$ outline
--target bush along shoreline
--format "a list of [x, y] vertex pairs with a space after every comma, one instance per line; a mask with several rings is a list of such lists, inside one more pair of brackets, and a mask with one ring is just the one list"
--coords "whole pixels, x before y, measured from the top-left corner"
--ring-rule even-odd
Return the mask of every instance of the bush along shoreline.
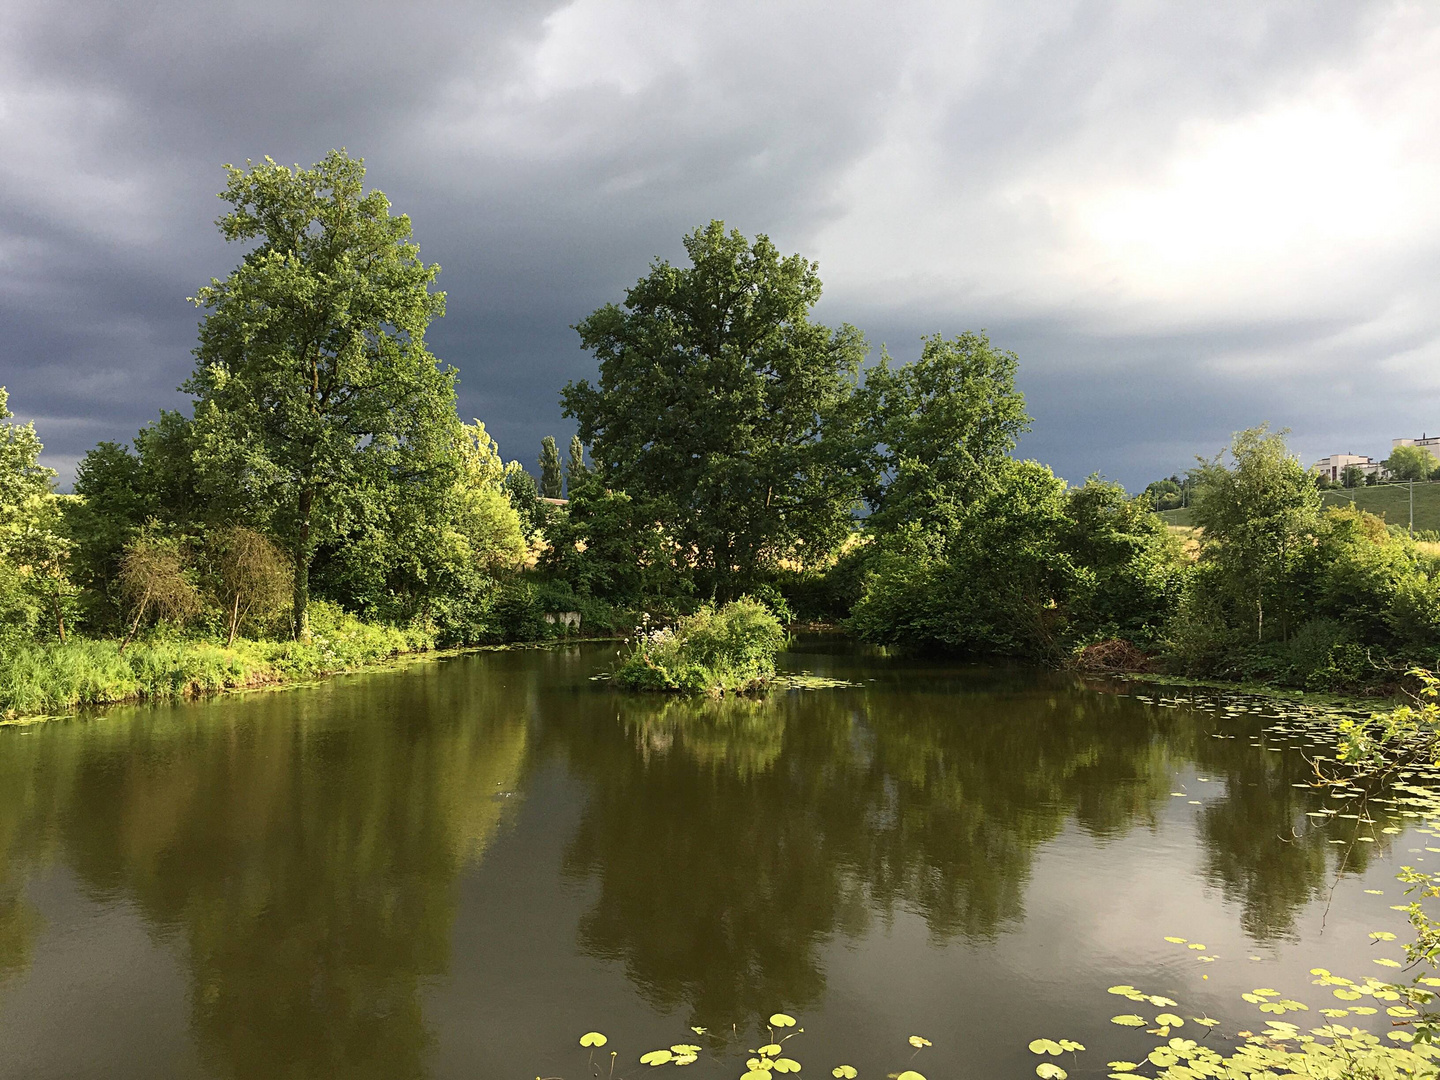
[[433, 651], [436, 645], [433, 631], [395, 628], [365, 622], [330, 603], [312, 603], [312, 636], [306, 641], [235, 638], [232, 643], [161, 634], [128, 643], [113, 639], [82, 639], [22, 645], [6, 652], [0, 671], [0, 723], [65, 714], [89, 706], [198, 697], [204, 694], [306, 681], [382, 663], [400, 656]]
[[758, 600], [745, 597], [716, 608], [707, 604], [691, 615], [678, 619], [673, 627], [642, 632], [627, 655], [618, 664], [612, 677], [617, 685], [627, 690], [678, 693], [739, 694], [763, 690], [775, 679], [777, 654], [784, 648], [788, 637], [776, 614]]

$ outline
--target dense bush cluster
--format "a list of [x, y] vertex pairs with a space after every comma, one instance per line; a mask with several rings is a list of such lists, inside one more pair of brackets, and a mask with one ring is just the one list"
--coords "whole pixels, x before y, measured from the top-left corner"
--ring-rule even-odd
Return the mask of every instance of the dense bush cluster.
[[702, 605], [695, 613], [681, 618], [671, 627], [642, 633], [615, 671], [615, 682], [629, 690], [738, 693], [763, 686], [775, 673], [775, 658], [786, 642], [786, 632], [769, 606], [747, 597], [720, 606]]

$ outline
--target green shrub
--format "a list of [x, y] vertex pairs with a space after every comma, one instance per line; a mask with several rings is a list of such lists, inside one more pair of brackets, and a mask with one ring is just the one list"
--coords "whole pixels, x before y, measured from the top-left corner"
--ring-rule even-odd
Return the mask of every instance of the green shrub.
[[746, 597], [717, 608], [707, 605], [677, 621], [673, 628], [642, 634], [615, 672], [615, 681], [627, 689], [678, 692], [738, 693], [761, 687], [775, 675], [775, 658], [786, 642], [786, 634], [774, 613], [761, 602]]

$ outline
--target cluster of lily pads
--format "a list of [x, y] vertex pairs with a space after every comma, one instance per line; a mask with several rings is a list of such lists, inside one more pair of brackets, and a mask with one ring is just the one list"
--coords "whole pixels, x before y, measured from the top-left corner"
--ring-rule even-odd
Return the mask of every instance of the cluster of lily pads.
[[[751, 1051], [740, 1080], [772, 1080], [775, 1074], [785, 1075], [799, 1073], [802, 1067], [800, 1062], [787, 1054], [786, 1044], [804, 1031], [792, 1015], [776, 1012], [769, 1019], [767, 1029], [768, 1041]], [[639, 1064], [653, 1068], [668, 1066], [682, 1067], [694, 1064], [703, 1052], [701, 1045], [687, 1043], [678, 1043], [665, 1048], [658, 1048], [639, 1055]], [[608, 1037], [596, 1030], [580, 1036], [580, 1046], [591, 1051], [587, 1069], [595, 1076], [601, 1075], [594, 1060], [594, 1051], [608, 1044]], [[841, 1064], [830, 1069], [833, 1080], [857, 1080], [858, 1070], [850, 1064]], [[931, 1041], [919, 1035], [911, 1035], [907, 1041], [914, 1048], [911, 1060], [923, 1049], [932, 1045]], [[890, 1074], [889, 1080], [927, 1080], [922, 1074], [912, 1069]], [[614, 1077], [619, 1053], [612, 1051], [609, 1076]], [[690, 1030], [699, 1036], [707, 1035], [707, 1028], [693, 1026]], [[1063, 1080], [1065, 1074], [1062, 1069], [1054, 1080]], [[536, 1080], [559, 1080], [559, 1078], [540, 1078]]]

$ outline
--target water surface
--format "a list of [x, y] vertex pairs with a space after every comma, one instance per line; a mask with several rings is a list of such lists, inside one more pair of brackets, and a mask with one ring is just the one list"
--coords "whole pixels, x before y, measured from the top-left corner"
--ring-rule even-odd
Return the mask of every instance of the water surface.
[[[476, 654], [306, 687], [0, 730], [0, 1077], [583, 1077], [587, 1058], [575, 1038], [598, 1027], [634, 1074], [638, 1053], [706, 1033], [698, 1074], [731, 1077], [759, 1019], [783, 1008], [804, 1021], [796, 1052], [816, 1079], [842, 1061], [875, 1078], [905, 1067], [912, 1032], [934, 1041], [913, 1064], [931, 1078], [1034, 1075], [1029, 1039], [1071, 1037], [1091, 1047], [1071, 1076], [1104, 1075], [1106, 1059], [1136, 1054], [1136, 1036], [1107, 1022], [1133, 1007], [1104, 989], [1126, 981], [1241, 1029], [1259, 1018], [1237, 995], [1264, 986], [1325, 1006], [1308, 967], [1383, 976], [1368, 931], [1405, 931], [1395, 869], [1425, 858], [1424, 839], [1338, 818], [1318, 829], [1304, 815], [1326, 801], [1301, 787], [1311, 770], [1300, 749], [1259, 737], [1265, 720], [1135, 697], [1119, 684], [1084, 685], [1068, 675], [887, 657], [819, 637], [801, 641], [784, 665], [859, 682], [851, 689], [786, 692], [758, 702], [631, 699], [590, 678], [614, 657], [609, 645]], [[1362, 826], [1377, 842], [1341, 845]]]

